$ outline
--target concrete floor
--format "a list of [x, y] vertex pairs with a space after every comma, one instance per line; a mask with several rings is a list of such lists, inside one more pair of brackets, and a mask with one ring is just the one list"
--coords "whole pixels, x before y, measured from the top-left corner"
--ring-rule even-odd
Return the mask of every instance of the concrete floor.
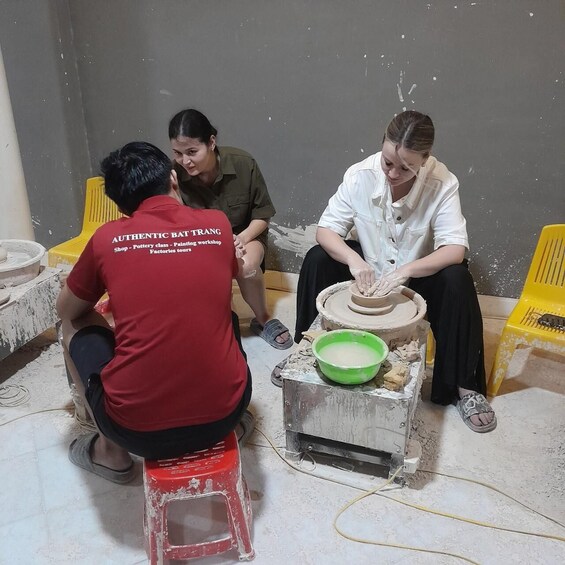
[[[0, 563], [9, 565], [30, 564], [131, 565], [146, 562], [142, 534], [143, 493], [140, 479], [128, 486], [118, 486], [75, 468], [67, 459], [68, 443], [82, 431], [72, 414], [61, 349], [50, 330], [0, 363], [0, 385], [24, 385], [31, 395], [21, 406], [0, 408], [0, 480]], [[490, 484], [565, 525], [564, 483], [565, 479], [565, 384], [563, 359], [550, 358], [521, 351], [515, 357], [508, 378], [493, 402], [499, 421], [496, 431], [484, 435], [473, 433], [463, 424], [454, 406], [441, 408], [427, 402], [429, 382], [424, 383], [423, 396], [416, 413], [412, 436], [422, 444], [423, 459], [419, 468], [469, 478]], [[333, 520], [340, 508], [360, 494], [359, 488], [370, 489], [385, 481], [386, 472], [382, 467], [353, 472], [349, 466], [329, 461], [304, 459], [300, 473], [283, 462], [257, 431], [242, 452], [243, 469], [252, 495], [254, 518], [253, 538], [257, 564], [301, 564], [388, 563], [449, 564], [463, 561], [453, 557], [358, 543], [341, 537], [333, 528]], [[422, 512], [380, 496], [369, 496], [350, 508], [337, 522], [345, 533], [361, 538], [458, 554], [480, 564], [565, 563], [565, 542], [494, 530]], [[565, 529], [486, 487], [421, 471], [410, 477], [406, 488], [389, 490], [387, 496], [504, 527], [565, 537]], [[284, 448], [281, 391], [269, 382], [270, 369], [289, 352], [274, 350], [242, 325], [244, 341], [254, 379], [253, 409], [258, 416], [258, 427], [280, 448]], [[292, 329], [294, 320], [294, 294], [269, 291], [269, 299], [278, 317]], [[487, 370], [490, 366], [504, 321], [486, 319]], [[211, 502], [192, 529], [204, 531], [220, 528], [218, 505]], [[191, 563], [237, 563], [237, 554], [231, 552]], [[313, 476], [322, 474], [334, 482]]]

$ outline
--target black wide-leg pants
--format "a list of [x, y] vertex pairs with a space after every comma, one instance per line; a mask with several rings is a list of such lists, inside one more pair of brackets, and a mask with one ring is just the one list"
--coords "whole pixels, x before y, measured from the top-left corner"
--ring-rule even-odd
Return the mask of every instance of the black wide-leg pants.
[[[472, 276], [467, 268], [467, 260], [460, 264], [447, 267], [432, 276], [411, 279], [408, 285], [425, 299], [427, 304], [427, 315], [436, 343], [431, 400], [439, 404], [449, 404], [458, 398], [458, 386], [486, 394], [486, 386], [482, 318]], [[316, 307], [316, 296], [324, 289], [331, 285], [352, 279], [349, 268], [330, 257], [318, 244], [307, 252], [301, 268], [297, 291], [297, 314], [294, 340], [298, 343], [302, 338], [302, 333], [308, 329], [318, 314]], [[347, 240], [347, 244], [362, 256], [361, 246], [357, 241]]]

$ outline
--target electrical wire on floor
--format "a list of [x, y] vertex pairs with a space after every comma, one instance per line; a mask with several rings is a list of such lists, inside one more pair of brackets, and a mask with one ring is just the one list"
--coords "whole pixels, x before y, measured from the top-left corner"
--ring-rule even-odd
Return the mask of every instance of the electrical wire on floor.
[[[436, 514], [476, 525], [483, 526], [509, 532], [540, 537], [565, 542], [565, 537], [555, 536], [548, 534], [536, 533], [506, 528], [458, 516], [440, 512], [429, 508], [409, 503], [383, 495], [381, 496], [426, 512], [431, 512]], [[502, 495], [535, 514], [554, 523], [565, 530], [565, 525], [553, 518], [546, 515], [541, 512], [536, 510], [494, 486], [484, 482], [477, 480], [425, 469], [418, 470], [425, 473], [433, 474], [476, 484], [494, 491]]]
[[74, 417], [76, 421], [80, 426], [82, 428], [86, 431], [91, 432], [96, 432], [98, 431], [94, 423], [90, 418], [91, 417], [84, 418], [79, 414], [78, 410], [75, 409], [74, 413]]
[[0, 407], [15, 407], [26, 403], [30, 398], [29, 390], [24, 385], [15, 385], [9, 384], [0, 386]]
[[69, 412], [68, 407], [59, 407], [57, 408], [51, 408], [39, 410], [24, 414], [12, 419], [5, 422], [0, 423], [0, 427], [4, 426], [27, 417], [34, 415], [48, 412], [61, 411]]
[[94, 432], [98, 431], [87, 409], [81, 396], [78, 392], [75, 385], [71, 383], [70, 388], [71, 397], [75, 407], [74, 414], [75, 419], [80, 426], [87, 432]]
[[356, 537], [346, 533], [338, 527], [337, 522], [340, 516], [348, 509], [361, 500], [373, 494], [376, 494], [394, 481], [401, 468], [398, 468], [395, 472], [386, 482], [375, 488], [361, 494], [349, 502], [340, 509], [334, 519], [333, 526], [337, 533], [348, 540], [366, 544], [381, 546], [386, 547], [433, 554], [443, 555], [457, 558], [473, 565], [480, 565], [478, 562], [461, 555], [447, 551], [437, 550], [394, 543], [374, 541]]
[[[311, 476], [358, 490], [363, 490], [361, 494], [341, 508], [334, 519], [333, 526], [337, 533], [347, 539], [360, 543], [427, 553], [431, 553], [450, 556], [472, 564], [479, 565], [475, 561], [459, 554], [444, 551], [364, 539], [349, 535], [341, 530], [337, 525], [338, 518], [348, 509], [361, 500], [373, 494], [421, 511], [483, 527], [513, 533], [543, 538], [561, 542], [565, 542], [565, 537], [550, 534], [546, 534], [508, 528], [456, 515], [400, 500], [380, 492], [393, 482], [400, 469], [395, 472], [387, 481], [375, 488], [367, 491], [360, 488], [329, 477], [325, 477], [295, 465], [288, 461], [267, 435], [260, 428], [255, 430], [263, 436], [280, 459], [293, 469]], [[565, 525], [558, 521], [534, 509], [492, 485], [476, 480], [440, 472], [422, 469], [422, 472], [428, 473], [477, 484], [490, 489], [504, 496], [537, 515], [546, 519], [565, 529]]]
[[73, 410], [70, 406], [62, 406], [64, 407], [49, 408], [35, 411], [24, 414], [12, 419], [5, 422], [0, 423], [0, 427], [22, 419], [34, 415], [48, 412], [63, 411], [69, 413], [72, 411], [75, 421], [86, 431], [96, 431], [96, 427], [93, 422], [89, 419], [81, 418], [76, 409]]
[[[21, 406], [30, 400], [30, 392], [24, 385], [4, 385], [0, 387], [0, 407], [14, 407]], [[74, 418], [81, 427], [88, 431], [95, 431], [96, 428], [90, 417], [82, 418], [77, 409], [77, 393], [71, 388], [71, 396], [74, 403]], [[70, 407], [62, 407], [39, 410], [24, 414], [0, 424], [2, 426], [36, 414], [55, 411], [63, 411], [70, 412], [71, 408]], [[83, 406], [82, 400], [78, 399], [80, 406]]]
[[[504, 527], [456, 515], [400, 500], [380, 492], [392, 483], [401, 469], [397, 470], [386, 482], [368, 491], [341, 481], [322, 476], [313, 472], [316, 468], [316, 463], [310, 454], [303, 453], [298, 465], [294, 465], [285, 458], [281, 451], [261, 429], [255, 428], [266, 440], [279, 458], [290, 467], [302, 473], [337, 484], [358, 490], [364, 491], [340, 509], [334, 519], [333, 526], [337, 533], [346, 539], [360, 543], [426, 553], [442, 555], [453, 557], [475, 565], [480, 565], [471, 559], [461, 555], [449, 552], [386, 542], [375, 541], [356, 537], [348, 534], [340, 529], [337, 524], [339, 517], [348, 509], [363, 499], [373, 494], [421, 511], [483, 527], [513, 533], [543, 538], [561, 542], [565, 542], [565, 537], [555, 535], [532, 532]], [[565, 529], [565, 525], [558, 521], [534, 509], [492, 485], [476, 480], [431, 470], [421, 469], [422, 472], [477, 484], [490, 489], [504, 496], [535, 514], [544, 518]], [[6, 422], [0, 423], [0, 427], [36, 414], [57, 411], [69, 412], [69, 407], [58, 407], [40, 410], [21, 415]], [[300, 466], [305, 457], [309, 457], [313, 465], [313, 469], [306, 469]], [[75, 417], [82, 427], [90, 427], [90, 423], [82, 421], [78, 418], [75, 409]], [[10, 390], [8, 402], [11, 402], [15, 392]], [[267, 447], [259, 444], [254, 444], [260, 447]]]

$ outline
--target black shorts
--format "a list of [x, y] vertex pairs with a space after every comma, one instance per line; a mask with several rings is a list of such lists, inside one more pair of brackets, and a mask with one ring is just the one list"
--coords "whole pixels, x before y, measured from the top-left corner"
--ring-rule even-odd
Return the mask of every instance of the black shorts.
[[[235, 428], [250, 401], [252, 392], [252, 378], [248, 367], [247, 384], [243, 395], [236, 409], [225, 418], [211, 423], [173, 428], [155, 431], [138, 431], [127, 429], [113, 421], [105, 411], [104, 392], [100, 376], [102, 370], [114, 356], [115, 341], [113, 332], [104, 326], [89, 326], [78, 331], [73, 337], [69, 345], [69, 352], [84, 385], [86, 399], [92, 411], [98, 428], [106, 437], [131, 453], [150, 459], [160, 459], [177, 457], [189, 452], [207, 448], [219, 442]], [[238, 340], [241, 349], [241, 340]], [[238, 330], [238, 325], [233, 328]]]

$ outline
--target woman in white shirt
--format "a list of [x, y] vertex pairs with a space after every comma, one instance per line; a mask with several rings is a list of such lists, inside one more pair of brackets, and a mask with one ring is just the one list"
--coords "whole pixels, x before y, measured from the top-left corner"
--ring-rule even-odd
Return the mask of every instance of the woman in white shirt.
[[[496, 428], [496, 417], [485, 397], [486, 388], [482, 320], [474, 284], [465, 259], [468, 242], [465, 219], [461, 212], [457, 178], [430, 154], [434, 139], [434, 126], [429, 116], [413, 111], [405, 111], [395, 117], [387, 127], [383, 141], [382, 151], [349, 168], [337, 192], [330, 200], [319, 222], [316, 237], [318, 244], [307, 253], [301, 271], [298, 285], [295, 341], [299, 341], [317, 315], [315, 302], [318, 292], [333, 284], [354, 278], [363, 292], [378, 280], [378, 290], [384, 293], [404, 283], [423, 296], [427, 303], [428, 317], [436, 342], [431, 401], [444, 405], [456, 402], [463, 419], [473, 431], [486, 432]], [[358, 241], [346, 238], [354, 228]], [[276, 368], [271, 379], [276, 383], [278, 373]]]

